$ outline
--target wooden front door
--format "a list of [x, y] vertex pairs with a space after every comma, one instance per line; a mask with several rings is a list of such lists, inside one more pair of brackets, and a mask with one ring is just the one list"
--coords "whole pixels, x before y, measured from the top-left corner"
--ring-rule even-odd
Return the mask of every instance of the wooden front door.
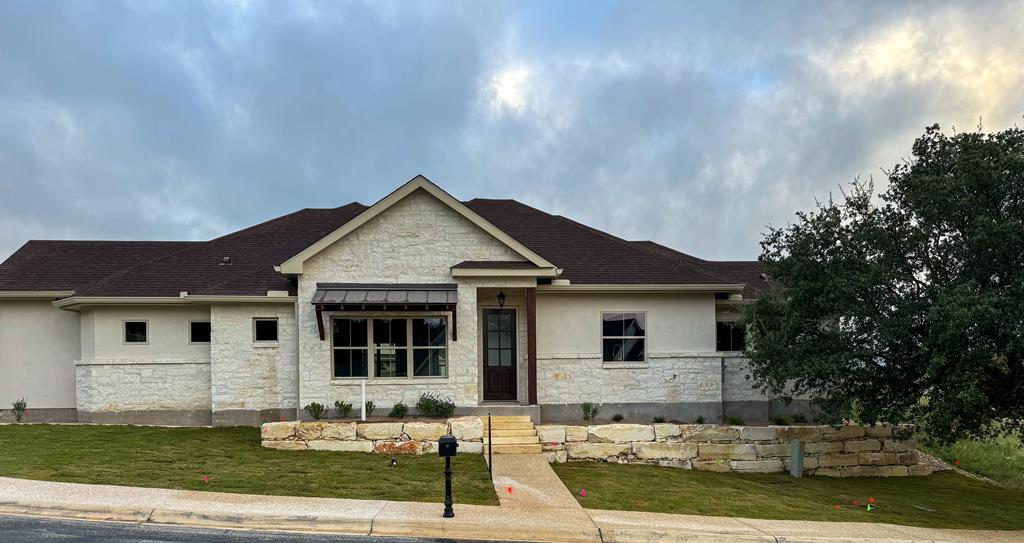
[[484, 400], [511, 401], [516, 400], [516, 311], [512, 309], [483, 309], [484, 330], [483, 343], [483, 354]]

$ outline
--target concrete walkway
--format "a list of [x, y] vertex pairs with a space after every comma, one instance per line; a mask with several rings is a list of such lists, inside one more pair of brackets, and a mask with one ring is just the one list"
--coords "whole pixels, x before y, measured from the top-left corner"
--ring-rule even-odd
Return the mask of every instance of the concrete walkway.
[[551, 478], [537, 465], [527, 460], [506, 462], [495, 458], [495, 469], [502, 462], [501, 474], [495, 479], [514, 491], [502, 500], [502, 507], [455, 505], [456, 518], [442, 519], [442, 504], [428, 503], [264, 496], [63, 483], [0, 478], [0, 514], [25, 515], [207, 527], [337, 533], [361, 535], [535, 541], [646, 543], [661, 541], [798, 543], [803, 542], [860, 543], [941, 541], [946, 542], [1017, 543], [1024, 540], [1024, 532], [939, 530], [877, 524], [777, 521], [582, 509], [565, 499], [568, 491], [546, 493]]
[[549, 463], [543, 455], [536, 454], [518, 455], [500, 455], [493, 455], [492, 479], [502, 507], [514, 510], [529, 511], [543, 511], [553, 509], [565, 509], [567, 514], [582, 514], [583, 510], [579, 503], [554, 472]]

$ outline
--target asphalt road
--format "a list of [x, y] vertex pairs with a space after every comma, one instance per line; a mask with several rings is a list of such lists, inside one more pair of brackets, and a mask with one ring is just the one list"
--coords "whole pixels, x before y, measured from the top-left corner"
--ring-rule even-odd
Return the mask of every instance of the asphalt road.
[[445, 540], [330, 535], [320, 534], [301, 534], [282, 532], [263, 532], [228, 530], [197, 529], [157, 525], [104, 522], [93, 522], [45, 518], [6, 516], [0, 516], [0, 543], [249, 543], [413, 543], [451, 541]]

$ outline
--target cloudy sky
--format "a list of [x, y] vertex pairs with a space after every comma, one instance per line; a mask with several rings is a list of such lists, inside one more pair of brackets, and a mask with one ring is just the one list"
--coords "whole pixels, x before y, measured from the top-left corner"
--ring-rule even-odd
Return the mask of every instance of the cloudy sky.
[[369, 204], [420, 172], [460, 198], [514, 198], [631, 239], [652, 239], [708, 259], [755, 259], [765, 224], [780, 225], [856, 176], [874, 176], [909, 154], [911, 141], [931, 123], [973, 131], [980, 116], [989, 131], [1024, 123], [1024, 2], [819, 2], [385, 2], [131, 1], [40, 2], [0, 1], [0, 260], [29, 239], [206, 239], [304, 207], [334, 207], [354, 200]]

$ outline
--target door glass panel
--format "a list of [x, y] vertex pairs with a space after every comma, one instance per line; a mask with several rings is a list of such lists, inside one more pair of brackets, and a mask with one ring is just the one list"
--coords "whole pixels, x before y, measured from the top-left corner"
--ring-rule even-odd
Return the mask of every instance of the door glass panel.
[[512, 354], [511, 350], [505, 349], [500, 350], [500, 365], [507, 367], [511, 366], [512, 362]]
[[488, 332], [487, 339], [487, 344], [488, 348], [500, 348], [499, 337], [499, 333], [495, 331], [491, 332]]
[[499, 349], [489, 349], [487, 355], [487, 366], [498, 366], [500, 362]]
[[500, 334], [500, 343], [499, 347], [504, 349], [508, 349], [512, 347], [512, 335], [511, 331], [501, 331]]

